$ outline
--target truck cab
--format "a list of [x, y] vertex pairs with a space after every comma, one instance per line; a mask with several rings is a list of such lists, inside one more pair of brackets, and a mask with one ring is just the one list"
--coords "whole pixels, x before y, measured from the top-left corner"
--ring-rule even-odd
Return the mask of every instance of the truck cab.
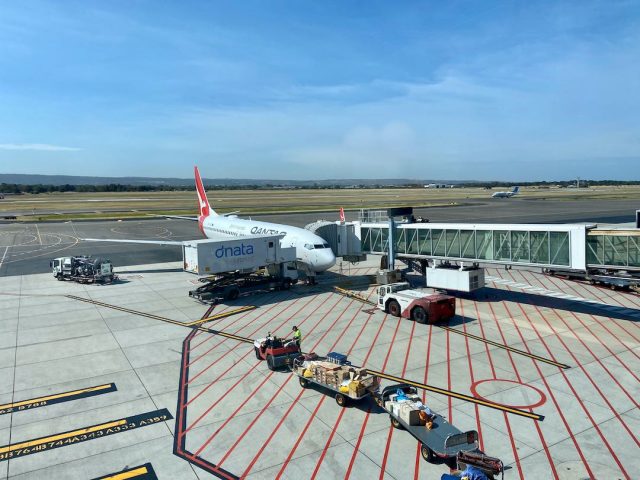
[[418, 290], [412, 290], [407, 282], [398, 282], [391, 284], [385, 285], [378, 287], [378, 297], [377, 308], [378, 308], [394, 316], [406, 318], [414, 320], [420, 323], [435, 323], [441, 320], [445, 320], [455, 316], [455, 298], [447, 295], [437, 294], [431, 294]]
[[65, 277], [70, 277], [72, 272], [72, 257], [60, 257], [50, 261], [50, 266], [52, 269], [53, 276], [61, 281]]

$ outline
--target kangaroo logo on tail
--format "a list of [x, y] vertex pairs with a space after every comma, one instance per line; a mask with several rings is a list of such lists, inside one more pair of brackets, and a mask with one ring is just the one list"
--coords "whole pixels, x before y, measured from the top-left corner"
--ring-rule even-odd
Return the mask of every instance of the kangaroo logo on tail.
[[197, 166], [194, 167], [195, 175], [195, 179], [196, 189], [198, 200], [199, 211], [200, 213], [198, 218], [199, 228], [204, 234], [204, 228], [203, 223], [206, 218], [211, 215], [217, 215], [211, 207], [207, 198], [205, 190], [200, 176], [199, 171]]

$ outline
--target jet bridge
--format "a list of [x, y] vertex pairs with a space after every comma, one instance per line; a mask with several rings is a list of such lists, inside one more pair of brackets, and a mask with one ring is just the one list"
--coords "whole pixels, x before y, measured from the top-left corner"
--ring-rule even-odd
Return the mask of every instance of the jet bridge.
[[[586, 258], [586, 241], [588, 226], [583, 224], [475, 224], [435, 223], [398, 223], [394, 233], [394, 249], [398, 257], [479, 263], [532, 266], [543, 268], [561, 268], [575, 270], [583, 270], [587, 269]], [[387, 224], [362, 222], [359, 226], [363, 252], [385, 254], [388, 250], [389, 228]]]

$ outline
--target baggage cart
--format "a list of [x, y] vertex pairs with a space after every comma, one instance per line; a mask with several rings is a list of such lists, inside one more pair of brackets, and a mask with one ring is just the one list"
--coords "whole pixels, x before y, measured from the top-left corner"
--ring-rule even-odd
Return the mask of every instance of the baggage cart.
[[433, 463], [441, 460], [452, 468], [459, 468], [470, 464], [480, 469], [491, 479], [503, 471], [503, 463], [498, 459], [484, 455], [479, 449], [477, 431], [473, 430], [462, 432], [439, 414], [431, 412], [432, 427], [428, 428], [424, 425], [411, 425], [398, 415], [386, 407], [393, 396], [400, 390], [406, 395], [417, 395], [417, 388], [406, 384], [396, 384], [385, 387], [380, 394], [376, 395], [376, 403], [389, 414], [391, 425], [395, 428], [405, 430], [420, 443], [422, 458], [428, 462]]
[[[351, 366], [345, 356], [332, 352], [332, 357], [317, 357], [313, 360], [308, 360], [303, 357], [295, 359], [292, 366], [292, 372], [298, 377], [301, 387], [307, 388], [311, 385], [316, 385], [331, 392], [339, 406], [343, 407], [352, 402], [357, 402], [369, 397], [374, 397], [379, 393], [380, 378], [367, 373], [365, 369]], [[340, 385], [348, 380], [341, 379], [336, 383], [327, 380], [334, 375], [334, 371], [338, 375], [353, 375], [349, 380], [349, 384], [358, 383], [359, 387], [348, 386], [345, 390], [345, 385]], [[323, 368], [326, 372], [312, 376], [304, 372], [309, 372], [312, 365], [318, 369]]]

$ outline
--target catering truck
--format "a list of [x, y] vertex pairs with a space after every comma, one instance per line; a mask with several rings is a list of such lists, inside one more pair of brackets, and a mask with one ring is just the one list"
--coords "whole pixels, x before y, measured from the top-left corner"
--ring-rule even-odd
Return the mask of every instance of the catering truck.
[[298, 279], [295, 247], [280, 247], [279, 236], [257, 236], [218, 240], [198, 240], [183, 243], [183, 269], [188, 272], [206, 276], [198, 280], [204, 284], [189, 292], [189, 296], [202, 302], [215, 301], [219, 299], [234, 300], [244, 293], [289, 289]]
[[414, 320], [419, 323], [435, 323], [442, 320], [446, 320], [455, 316], [455, 298], [447, 295], [439, 294], [431, 294], [418, 290], [411, 290], [408, 282], [398, 282], [386, 285], [383, 285], [378, 288], [378, 297], [377, 308], [378, 308], [394, 316], [406, 318]]

